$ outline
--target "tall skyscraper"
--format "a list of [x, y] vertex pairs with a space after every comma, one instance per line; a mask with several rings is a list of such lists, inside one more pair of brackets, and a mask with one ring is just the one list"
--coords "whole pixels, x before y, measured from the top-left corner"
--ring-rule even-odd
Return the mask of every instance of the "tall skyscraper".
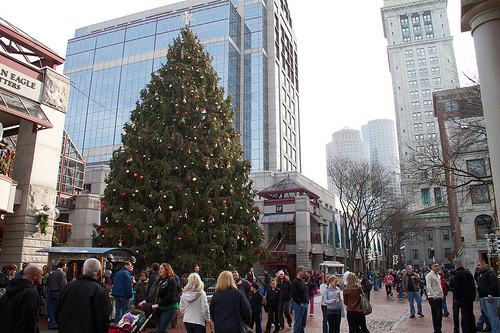
[[[344, 128], [332, 134], [332, 141], [326, 145], [326, 158], [327, 168], [331, 161], [337, 159], [348, 158], [357, 161], [364, 161], [363, 146], [363, 141], [361, 131], [349, 128], [350, 127], [344, 127]], [[330, 192], [337, 194], [337, 190], [334, 186], [330, 176], [327, 173], [327, 185]]]
[[179, 34], [179, 29], [186, 24], [181, 19], [181, 14], [187, 13], [191, 17], [190, 25], [213, 58], [212, 64], [221, 79], [219, 85], [226, 88], [226, 92], [232, 95], [236, 111], [235, 126], [241, 134], [241, 142], [247, 159], [252, 161], [252, 171], [270, 170], [274, 171], [301, 170], [297, 45], [286, 0], [261, 1], [223, 0], [208, 2], [204, 0], [189, 0], [138, 13], [77, 29], [74, 38], [69, 40], [64, 72], [73, 82], [65, 128], [87, 163], [86, 187], [93, 193], [100, 193], [107, 164], [114, 150], [120, 147], [122, 128], [139, 97], [139, 92], [150, 80], [151, 74], [164, 62], [169, 45]]
[[374, 119], [376, 120], [371, 120], [365, 125], [361, 127], [363, 139], [363, 146], [365, 151], [365, 155], [369, 156], [370, 163], [375, 163], [381, 165], [390, 173], [391, 177], [393, 190], [397, 193], [400, 193], [400, 169], [396, 134], [395, 121], [388, 119]]
[[[382, 15], [384, 27], [384, 34], [388, 42], [387, 46], [390, 70], [392, 75], [395, 110], [400, 159], [403, 163], [409, 156], [417, 152], [418, 146], [424, 143], [439, 145], [439, 131], [432, 107], [432, 92], [458, 87], [459, 83], [457, 69], [447, 15], [447, 0], [384, 0]], [[402, 174], [402, 185], [404, 194], [416, 198], [420, 197], [422, 188], [427, 188], [428, 184], [424, 179], [419, 186], [413, 182], [408, 184], [409, 177]]]
[[[384, 6], [381, 10], [385, 35], [388, 44], [387, 49], [390, 69], [392, 77], [400, 161], [404, 164], [413, 154], [418, 161], [419, 148], [423, 145], [433, 145], [436, 149], [440, 149], [438, 124], [433, 112], [432, 99], [432, 92], [459, 87], [459, 81], [447, 14], [447, 0], [384, 0]], [[446, 251], [452, 246], [449, 235], [450, 222], [446, 205], [442, 199], [442, 189], [431, 185], [430, 181], [424, 176], [418, 181], [406, 174], [402, 174], [402, 194], [414, 203], [413, 210], [418, 217], [428, 220], [425, 245], [406, 246], [406, 261], [420, 266], [426, 260], [444, 260]], [[444, 237], [447, 231], [449, 237]]]

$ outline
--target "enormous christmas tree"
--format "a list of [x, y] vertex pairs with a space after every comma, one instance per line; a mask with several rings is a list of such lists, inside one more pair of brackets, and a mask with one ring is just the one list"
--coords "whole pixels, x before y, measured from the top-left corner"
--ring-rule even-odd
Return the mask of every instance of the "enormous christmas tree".
[[264, 253], [260, 245], [263, 239], [263, 232], [258, 226], [258, 210], [253, 207], [254, 195], [248, 176], [251, 165], [243, 156], [238, 134], [233, 126], [234, 112], [231, 106], [230, 96], [224, 99], [224, 89], [217, 86], [219, 79], [211, 64], [211, 60], [194, 33], [186, 26], [168, 51], [165, 65], [152, 75], [151, 81], [141, 92], [141, 99], [131, 113], [130, 122], [124, 125], [125, 132], [122, 136], [123, 147], [115, 152], [111, 161], [111, 171], [106, 181], [101, 218], [101, 226], [97, 226], [94, 238], [94, 246], [121, 246], [135, 249], [145, 256], [144, 263], [168, 262], [180, 273], [191, 271], [196, 264], [200, 265], [203, 271], [209, 273], [235, 268], [246, 269]]

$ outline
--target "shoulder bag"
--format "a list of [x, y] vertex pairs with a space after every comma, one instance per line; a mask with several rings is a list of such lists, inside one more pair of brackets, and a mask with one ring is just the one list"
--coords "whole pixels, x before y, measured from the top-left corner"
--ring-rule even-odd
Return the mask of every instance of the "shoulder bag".
[[372, 313], [372, 307], [369, 301], [364, 293], [362, 288], [360, 286], [360, 300], [362, 313], [365, 315], [368, 315]]
[[246, 323], [242, 321], [240, 313], [240, 308], [238, 303], [239, 303], [236, 297], [235, 292], [237, 291], [233, 290], [233, 295], [236, 305], [240, 326], [238, 333], [252, 333], [253, 331], [253, 329], [246, 324]]

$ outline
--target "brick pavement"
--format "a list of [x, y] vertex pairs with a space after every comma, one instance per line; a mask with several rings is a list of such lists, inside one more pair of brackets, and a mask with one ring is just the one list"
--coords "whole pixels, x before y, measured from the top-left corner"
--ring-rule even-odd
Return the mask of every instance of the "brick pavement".
[[[374, 312], [366, 317], [367, 322], [370, 333], [380, 333], [387, 332], [394, 333], [398, 332], [405, 333], [432, 333], [433, 331], [430, 307], [427, 301], [423, 299], [422, 304], [424, 317], [409, 318], [409, 304], [407, 299], [400, 301], [396, 298], [387, 299], [385, 290], [371, 291], [371, 301]], [[314, 315], [308, 317], [306, 329], [306, 333], [322, 333], [322, 316], [320, 304], [320, 296], [315, 297], [315, 311]], [[453, 323], [452, 314], [448, 317], [443, 319], [442, 333], [453, 333]], [[46, 331], [47, 321], [46, 317], [41, 317], [39, 326], [42, 333], [55, 332], [55, 331]], [[186, 333], [180, 317], [177, 328], [168, 330], [171, 333]], [[343, 317], [341, 324], [341, 332], [348, 332], [347, 318]], [[474, 310], [477, 322], [479, 315], [479, 306], [476, 301], [474, 305]], [[452, 295], [449, 295], [447, 302], [450, 313], [452, 309]], [[263, 313], [262, 324], [264, 328], [267, 321], [267, 314]], [[279, 332], [289, 333], [293, 332], [293, 329], [286, 328]], [[211, 332], [208, 328], [206, 332]]]

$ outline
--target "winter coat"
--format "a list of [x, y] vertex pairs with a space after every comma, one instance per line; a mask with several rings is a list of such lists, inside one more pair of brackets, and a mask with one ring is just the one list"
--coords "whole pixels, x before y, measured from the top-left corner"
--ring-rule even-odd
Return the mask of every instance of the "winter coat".
[[274, 291], [271, 287], [267, 293], [266, 300], [269, 307], [274, 309], [278, 309], [282, 301], [281, 300], [281, 290], [278, 288], [274, 289]]
[[316, 280], [314, 276], [312, 275], [308, 278], [307, 278], [306, 282], [308, 293], [309, 298], [312, 297], [314, 297], [315, 293], [315, 288], [317, 288], [316, 284]]
[[289, 301], [290, 301], [291, 297], [291, 283], [292, 282], [283, 280], [278, 286], [282, 293], [282, 302]]
[[263, 305], [263, 298], [262, 294], [258, 291], [254, 292], [251, 292], [249, 299], [249, 301], [251, 308], [252, 314], [261, 313]]
[[179, 309], [181, 313], [184, 313], [183, 321], [186, 323], [199, 324], [197, 325], [205, 326], [210, 320], [209, 308], [206, 293], [202, 290], [200, 291], [186, 291], [182, 293], [180, 300]]
[[453, 291], [453, 299], [459, 302], [467, 302], [471, 303], [474, 301], [476, 293], [476, 288], [475, 284], [474, 279], [471, 273], [466, 270], [462, 267], [459, 267], [454, 274], [450, 279], [448, 286], [450, 291]]
[[[232, 288], [226, 291], [216, 291], [213, 296], [209, 304], [210, 312], [210, 316], [214, 324], [214, 333], [235, 333], [239, 332], [240, 325], [239, 322], [239, 316], [243, 322], [250, 324], [252, 314], [250, 304], [246, 296], [240, 291]], [[240, 314], [238, 315], [238, 310], [239, 308]]]
[[477, 290], [480, 298], [487, 297], [490, 295], [494, 297], [499, 297], [500, 295], [499, 284], [498, 279], [494, 271], [490, 267], [486, 267], [485, 271], [479, 274], [477, 281], [478, 285]]
[[9, 333], [13, 332], [20, 333], [32, 333], [39, 332], [38, 327], [38, 313], [41, 303], [39, 296], [33, 285], [29, 280], [23, 279], [12, 279], [7, 286], [5, 295], [2, 298], [0, 302], [0, 333]]
[[134, 304], [136, 305], [142, 301], [145, 300], [148, 294], [147, 295], [148, 285], [148, 280], [144, 281], [144, 283], [141, 279], [141, 281], [137, 282], [134, 287], [135, 296], [134, 299]]
[[[407, 273], [404, 275], [403, 280], [403, 284], [402, 282], [403, 287], [403, 291], [408, 292], [408, 282], [410, 278], [413, 284], [414, 291], [419, 291], [420, 289], [420, 283], [421, 279], [419, 275], [414, 272], [410, 275]], [[413, 276], [416, 278], [411, 279], [411, 276]]]
[[361, 309], [361, 297], [360, 299], [361, 291], [361, 287], [359, 287], [355, 289], [344, 289], [343, 293], [343, 297], [344, 297], [343, 301], [346, 306], [346, 310], [349, 311], [360, 311]]
[[98, 281], [92, 277], [87, 275], [80, 275], [77, 279], [66, 285], [61, 291], [55, 310], [55, 318], [59, 328], [59, 333], [83, 333], [88, 332], [103, 333], [107, 333], [109, 329], [109, 319], [111, 312], [111, 306], [108, 295], [104, 286]]
[[112, 290], [112, 296], [119, 297], [125, 297], [130, 299], [133, 295], [133, 289], [130, 271], [124, 266], [121, 270], [116, 273]]
[[48, 277], [47, 284], [47, 292], [61, 291], [62, 289], [67, 283], [66, 273], [64, 272], [62, 268], [57, 268], [56, 270], [52, 271]]
[[150, 300], [154, 303], [158, 304], [160, 311], [172, 309], [177, 309], [180, 298], [180, 294], [181, 290], [175, 278], [171, 277], [170, 279], [164, 280], [158, 280], [154, 287], [152, 288], [156, 288], [157, 283], [159, 285], [158, 300]]

